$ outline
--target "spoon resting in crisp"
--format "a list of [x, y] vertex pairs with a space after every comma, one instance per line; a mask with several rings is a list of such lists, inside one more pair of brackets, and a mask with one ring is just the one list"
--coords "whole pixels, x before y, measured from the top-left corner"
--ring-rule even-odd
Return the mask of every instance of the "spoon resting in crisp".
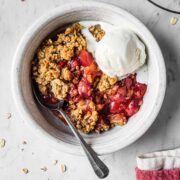
[[109, 175], [109, 170], [107, 166], [103, 163], [97, 155], [95, 151], [91, 148], [91, 146], [87, 144], [76, 128], [74, 126], [72, 122], [66, 113], [62, 109], [64, 102], [63, 100], [56, 103], [50, 104], [45, 103], [42, 99], [33, 83], [32, 82], [32, 87], [33, 93], [35, 98], [39, 104], [40, 105], [45, 108], [50, 110], [54, 110], [59, 112], [63, 117], [66, 121], [69, 127], [75, 136], [78, 140], [86, 155], [94, 171], [98, 177], [102, 179], [103, 178], [107, 177], [108, 173]]

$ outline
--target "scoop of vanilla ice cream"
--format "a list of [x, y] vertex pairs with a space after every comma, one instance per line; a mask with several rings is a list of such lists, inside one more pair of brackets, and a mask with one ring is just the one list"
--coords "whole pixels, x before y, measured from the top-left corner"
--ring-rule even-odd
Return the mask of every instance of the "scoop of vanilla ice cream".
[[134, 72], [144, 64], [146, 59], [145, 46], [140, 40], [135, 33], [129, 30], [124, 30], [117, 28], [119, 29], [112, 29], [111, 31], [107, 31], [105, 35], [102, 39], [97, 45], [94, 53], [96, 61], [100, 68], [103, 72], [110, 76], [116, 76], [120, 78]]

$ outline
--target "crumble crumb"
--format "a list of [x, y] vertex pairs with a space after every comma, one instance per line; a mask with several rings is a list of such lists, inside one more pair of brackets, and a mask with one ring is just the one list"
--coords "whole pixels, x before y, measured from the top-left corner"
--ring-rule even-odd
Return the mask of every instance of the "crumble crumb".
[[53, 79], [55, 80], [51, 81], [51, 83], [50, 83], [52, 88], [51, 90], [56, 98], [60, 100], [65, 98], [67, 95], [69, 88], [70, 87], [61, 80], [59, 79]]
[[110, 88], [118, 81], [117, 77], [111, 77], [105, 74], [104, 73], [101, 77], [101, 78], [97, 86], [97, 90], [98, 88], [100, 92], [106, 91], [106, 90]]
[[57, 39], [56, 41], [52, 41], [52, 39], [49, 39], [44, 43], [42, 45], [39, 49], [37, 53], [38, 59], [42, 59], [50, 61], [54, 61], [67, 60], [67, 61], [71, 60], [71, 58], [79, 54], [79, 53], [82, 49], [86, 49], [87, 44], [86, 43], [85, 37], [82, 35], [81, 31], [83, 27], [78, 23], [76, 23], [66, 29], [64, 33], [61, 33], [57, 35]]
[[[76, 128], [81, 130], [85, 133], [88, 133], [94, 130], [96, 123], [98, 119], [98, 111], [97, 113], [96, 108], [94, 102], [90, 100], [81, 100], [76, 104], [77, 108], [70, 111], [70, 115], [72, 119], [74, 124], [75, 124]], [[87, 107], [91, 109], [91, 110], [88, 111], [87, 110]], [[87, 112], [85, 114], [82, 112], [86, 111], [87, 111]]]
[[96, 25], [90, 26], [89, 29], [90, 32], [96, 40], [98, 42], [102, 39], [105, 34], [105, 31], [100, 27], [102, 26], [98, 24]]
[[62, 68], [61, 73], [61, 74], [60, 78], [66, 81], [70, 81], [72, 77], [71, 74], [70, 69], [69, 71], [67, 67], [64, 68]]

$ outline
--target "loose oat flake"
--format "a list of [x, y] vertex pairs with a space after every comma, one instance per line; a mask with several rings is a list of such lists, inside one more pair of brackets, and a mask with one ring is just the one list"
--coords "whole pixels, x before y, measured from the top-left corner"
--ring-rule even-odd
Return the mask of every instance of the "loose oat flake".
[[25, 175], [26, 174], [30, 171], [26, 168], [23, 168], [22, 171]]
[[26, 141], [22, 141], [22, 144], [25, 145], [28, 143]]
[[62, 173], [64, 173], [66, 170], [66, 166], [63, 164], [61, 164], [60, 168]]
[[47, 171], [47, 167], [45, 166], [40, 169], [43, 171]]
[[4, 117], [7, 119], [10, 119], [11, 118], [11, 114], [12, 113], [9, 112], [5, 113]]
[[170, 23], [171, 25], [175, 25], [177, 23], [178, 19], [179, 18], [173, 17], [170, 19]]
[[5, 144], [6, 144], [6, 140], [2, 138], [0, 140], [0, 148], [4, 148]]
[[53, 160], [53, 165], [56, 165], [58, 162], [58, 160]]

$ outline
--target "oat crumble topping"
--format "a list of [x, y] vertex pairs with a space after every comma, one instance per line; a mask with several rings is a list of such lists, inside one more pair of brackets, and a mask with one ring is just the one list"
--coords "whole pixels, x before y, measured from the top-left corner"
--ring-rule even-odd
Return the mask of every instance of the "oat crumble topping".
[[[98, 114], [96, 110], [95, 103], [94, 105], [93, 101], [88, 102], [84, 100], [82, 100], [78, 102], [76, 106], [77, 108], [75, 110], [71, 110], [71, 112], [70, 116], [72, 119], [74, 123], [77, 128], [82, 130], [84, 133], [88, 133], [92, 131], [94, 128], [98, 119]], [[87, 111], [86, 113], [83, 113], [83, 111], [86, 111], [87, 103], [91, 111]]]
[[53, 79], [55, 80], [52, 80], [50, 84], [52, 89], [51, 90], [55, 97], [60, 100], [64, 99], [67, 95], [68, 91], [69, 88], [67, 84], [65, 84], [62, 80], [58, 79]]
[[108, 75], [104, 74], [101, 76], [101, 78], [97, 86], [97, 87], [101, 93], [102, 92], [105, 91], [110, 88], [117, 82], [117, 78], [115, 77], [109, 77]]
[[63, 68], [62, 67], [60, 79], [62, 79], [66, 81], [70, 81], [72, 78], [71, 73], [68, 69], [67, 67]]
[[90, 25], [89, 30], [93, 36], [96, 40], [98, 42], [102, 39], [105, 34], [105, 31], [100, 27], [102, 26], [98, 24], [96, 25], [91, 26]]

